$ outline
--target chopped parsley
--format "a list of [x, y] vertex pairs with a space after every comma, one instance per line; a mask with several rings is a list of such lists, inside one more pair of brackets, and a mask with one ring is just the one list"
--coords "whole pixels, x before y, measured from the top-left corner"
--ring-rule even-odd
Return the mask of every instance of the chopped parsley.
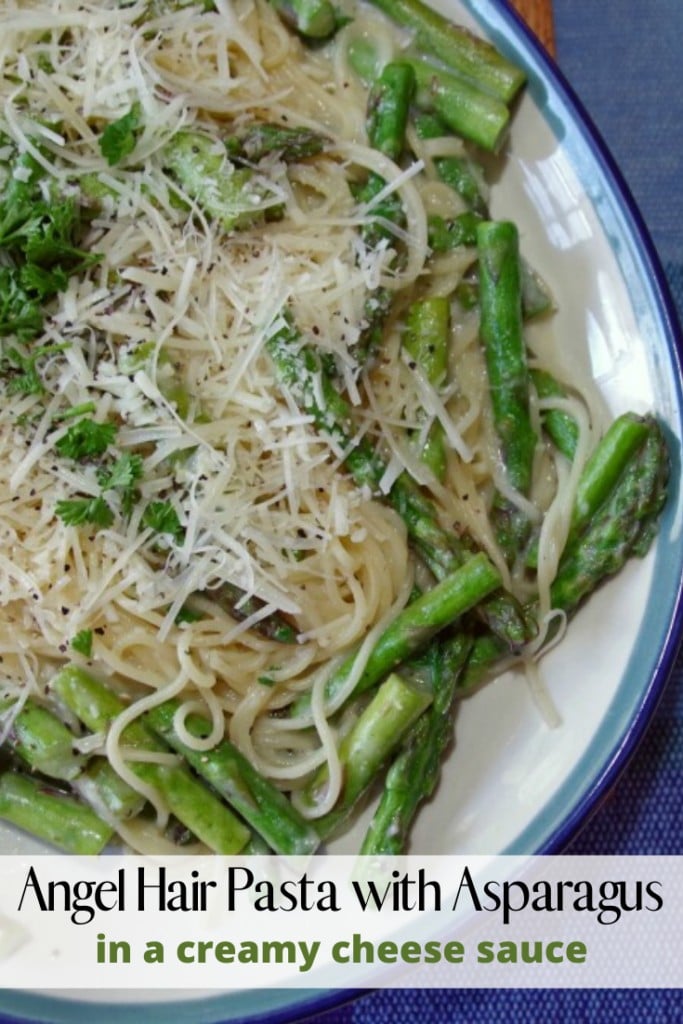
[[117, 458], [111, 466], [98, 472], [98, 480], [103, 490], [117, 489], [122, 490], [130, 489], [141, 477], [143, 472], [143, 461], [141, 456], [127, 452]]
[[87, 658], [90, 658], [92, 653], [93, 635], [92, 630], [88, 629], [82, 629], [71, 639], [71, 647], [77, 652], [83, 655]]
[[[74, 196], [46, 195], [43, 169], [30, 152], [17, 153], [9, 166], [4, 188], [0, 200], [0, 337], [14, 336], [19, 342], [27, 342], [39, 335], [43, 327], [46, 303], [66, 289], [70, 276], [99, 260], [99, 255], [82, 250], [78, 244], [84, 225], [84, 209]], [[35, 147], [40, 149], [40, 142], [32, 140]]]
[[118, 457], [111, 466], [98, 470], [98, 480], [103, 492], [110, 490], [116, 491], [120, 494], [122, 513], [128, 518], [140, 497], [140, 492], [136, 485], [143, 475], [143, 461], [140, 455], [127, 452]]
[[38, 361], [45, 357], [65, 350], [69, 345], [42, 345], [31, 353], [26, 353], [13, 346], [7, 347], [0, 356], [0, 373], [7, 381], [6, 390], [9, 395], [20, 393], [25, 394], [42, 394], [46, 390], [37, 367]]
[[142, 110], [140, 102], [135, 102], [127, 113], [115, 121], [108, 124], [99, 139], [100, 150], [110, 166], [114, 166], [134, 151], [141, 126], [141, 116]]
[[170, 501], [153, 501], [148, 504], [142, 515], [142, 525], [162, 534], [169, 534], [178, 542], [182, 541], [184, 534], [184, 530], [181, 524], [177, 513]]
[[88, 524], [101, 528], [106, 528], [114, 522], [114, 514], [102, 495], [96, 497], [86, 498], [66, 499], [58, 501], [55, 507], [56, 515], [68, 526], [79, 526]]
[[203, 613], [197, 610], [194, 610], [186, 605], [183, 605], [178, 612], [175, 618], [175, 622], [177, 625], [186, 624], [191, 624], [202, 620], [204, 617]]
[[107, 421], [100, 423], [90, 419], [81, 419], [70, 426], [64, 435], [55, 442], [55, 448], [61, 456], [80, 461], [90, 458], [96, 458], [104, 454], [116, 437], [117, 427], [114, 423]]

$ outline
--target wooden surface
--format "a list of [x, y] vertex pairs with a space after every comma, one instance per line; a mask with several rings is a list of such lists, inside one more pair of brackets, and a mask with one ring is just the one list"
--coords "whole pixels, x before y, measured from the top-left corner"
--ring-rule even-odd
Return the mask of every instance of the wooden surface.
[[518, 12], [550, 53], [555, 56], [555, 46], [552, 7], [552, 0], [510, 0], [511, 4]]

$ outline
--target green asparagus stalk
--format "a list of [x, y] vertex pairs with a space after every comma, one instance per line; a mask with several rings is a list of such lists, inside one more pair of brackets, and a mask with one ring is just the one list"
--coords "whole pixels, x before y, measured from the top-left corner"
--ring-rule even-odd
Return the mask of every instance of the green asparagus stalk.
[[[408, 311], [403, 339], [403, 347], [423, 370], [429, 382], [437, 388], [443, 383], [447, 372], [450, 337], [450, 303], [447, 297], [433, 296], [414, 302]], [[420, 457], [439, 481], [443, 482], [446, 470], [446, 442], [442, 425], [437, 421], [431, 425]]]
[[[534, 454], [537, 442], [530, 415], [529, 374], [522, 328], [521, 293], [521, 279], [518, 230], [512, 222], [481, 221], [477, 229], [479, 264], [481, 323], [480, 334], [485, 354], [494, 424], [501, 448], [502, 460], [509, 484], [523, 495], [528, 495], [531, 486]], [[508, 500], [498, 495], [494, 504], [493, 515], [499, 541], [508, 561], [513, 562], [530, 537], [530, 526], [527, 516]]]
[[138, 814], [144, 806], [145, 800], [117, 775], [104, 758], [94, 757], [89, 760], [75, 749], [75, 737], [69, 728], [49, 709], [29, 699], [15, 717], [6, 740], [9, 749], [34, 771], [52, 779], [69, 782], [74, 790], [97, 812], [104, 806], [114, 817], [124, 819]]
[[[223, 740], [207, 751], [199, 751], [188, 746], [180, 739], [174, 725], [174, 717], [180, 705], [178, 701], [168, 701], [148, 711], [144, 717], [145, 724], [174, 750], [183, 756], [186, 762], [222, 796], [266, 842], [269, 849], [277, 853], [289, 855], [313, 854], [320, 840], [316, 830], [295, 810], [288, 798], [260, 774], [231, 742]], [[194, 737], [203, 738], [210, 732], [210, 724], [200, 716], [192, 714], [185, 719], [185, 727]]]
[[433, 54], [457, 72], [506, 103], [511, 101], [524, 84], [525, 78], [524, 72], [505, 58], [490, 44], [451, 22], [419, 0], [372, 0], [372, 2], [394, 21], [412, 30], [417, 48]]
[[631, 459], [607, 498], [590, 520], [583, 532], [566, 550], [551, 588], [551, 606], [571, 612], [605, 579], [618, 572], [632, 555], [642, 556], [652, 540], [653, 530], [665, 503], [668, 472], [668, 458], [665, 440], [660, 427], [653, 419], [647, 419], [648, 436]]
[[[415, 89], [415, 76], [412, 68], [407, 62], [397, 61], [386, 64], [372, 86], [368, 97], [366, 115], [366, 129], [370, 146], [397, 162], [403, 153], [410, 105]], [[356, 194], [357, 201], [366, 204], [373, 203], [372, 212], [375, 220], [364, 228], [363, 237], [368, 247], [375, 248], [384, 239], [392, 237], [391, 232], [381, 221], [403, 225], [405, 220], [402, 204], [398, 196], [392, 193], [380, 201], [372, 203], [387, 184], [381, 176], [373, 172]]]
[[529, 375], [522, 329], [521, 302], [521, 285], [518, 230], [512, 222], [484, 221], [477, 228], [480, 280], [481, 336], [485, 351], [495, 426], [501, 443], [503, 458], [510, 484], [525, 495], [531, 484], [533, 460], [537, 439], [530, 422], [529, 407]]
[[[475, 555], [459, 569], [429, 590], [425, 591], [402, 610], [379, 637], [354, 688], [352, 696], [357, 696], [372, 688], [410, 657], [427, 646], [431, 639], [444, 628], [452, 624], [478, 605], [501, 584], [499, 574], [484, 554]], [[328, 701], [333, 701], [353, 672], [357, 654], [354, 650], [332, 674], [327, 682], [325, 694]], [[300, 711], [308, 702], [309, 697], [300, 699], [294, 706], [294, 712]]]
[[75, 736], [61, 720], [49, 710], [28, 699], [15, 717], [7, 738], [8, 747], [32, 770], [58, 780], [71, 781], [81, 773], [85, 764], [85, 758], [74, 749]]
[[270, 0], [271, 5], [278, 11], [283, 21], [304, 37], [311, 40], [321, 40], [330, 37], [337, 29], [340, 23], [333, 5], [327, 0]]
[[181, 131], [176, 134], [166, 146], [163, 154], [164, 164], [188, 195], [227, 232], [253, 223], [262, 217], [269, 206], [273, 206], [272, 199], [255, 178], [250, 168], [236, 168], [228, 159], [224, 146], [216, 139], [196, 131]]
[[[611, 494], [618, 480], [628, 468], [634, 456], [645, 443], [651, 432], [651, 420], [629, 412], [616, 418], [596, 447], [584, 467], [579, 480], [572, 509], [565, 550], [569, 550]], [[537, 548], [534, 544], [529, 551], [528, 562], [533, 565], [536, 560]], [[570, 419], [570, 424], [576, 424]]]
[[574, 502], [567, 545], [574, 539], [590, 521], [612, 491], [635, 452], [641, 448], [651, 433], [651, 421], [631, 413], [626, 413], [614, 420], [588, 460], [581, 474]]
[[430, 383], [437, 387], [444, 383], [448, 366], [448, 348], [450, 325], [450, 304], [448, 298], [443, 296], [431, 296], [415, 301], [408, 310], [403, 338], [403, 345], [406, 350], [422, 368]]
[[[193, 776], [183, 764], [171, 765], [131, 759], [127, 762], [131, 769], [143, 782], [159, 792], [171, 812], [199, 839], [216, 852], [228, 855], [240, 852], [250, 839], [250, 832], [214, 794]], [[60, 670], [52, 681], [51, 688], [80, 720], [89, 728], [97, 732], [105, 731], [125, 708], [124, 701], [78, 665], [69, 665]], [[154, 736], [141, 721], [135, 720], [123, 731], [122, 742], [126, 747], [146, 751], [168, 752], [168, 747]]]
[[[432, 700], [431, 692], [421, 684], [392, 673], [379, 688], [370, 703], [360, 715], [351, 730], [343, 739], [339, 749], [339, 756], [343, 773], [342, 790], [333, 810], [317, 820], [317, 831], [325, 838], [338, 827], [379, 772], [415, 721], [421, 716]], [[327, 765], [323, 765], [302, 793], [302, 805], [313, 809], [320, 801], [320, 796], [326, 789], [329, 778]]]
[[428, 229], [428, 243], [432, 252], [439, 254], [446, 253], [463, 246], [476, 247], [476, 232], [479, 219], [472, 211], [466, 211], [448, 220], [438, 215], [430, 214], [427, 219]]
[[403, 151], [409, 111], [415, 88], [415, 74], [410, 64], [403, 61], [393, 61], [384, 66], [370, 91], [367, 104], [366, 126], [370, 145], [395, 161], [399, 160]]
[[[389, 62], [373, 83], [369, 93], [366, 114], [366, 128], [369, 144], [395, 161], [399, 160], [404, 149], [406, 128], [410, 104], [415, 86], [414, 75], [410, 66], [400, 62]], [[362, 204], [371, 204], [372, 220], [363, 225], [362, 236], [368, 248], [376, 248], [384, 239], [394, 240], [388, 224], [405, 225], [405, 214], [400, 197], [393, 193], [378, 202], [374, 201], [386, 184], [381, 176], [372, 172], [361, 186], [353, 190], [356, 200]], [[377, 287], [368, 296], [365, 308], [365, 320], [352, 353], [360, 365], [364, 365], [380, 347], [384, 325], [391, 310], [392, 293], [384, 287]]]
[[404, 853], [411, 826], [420, 805], [431, 796], [438, 781], [444, 755], [453, 737], [453, 725], [458, 681], [472, 646], [472, 638], [463, 633], [456, 634], [430, 646], [422, 668], [428, 671], [430, 684], [434, 697], [431, 706], [417, 721], [406, 736], [396, 758], [387, 772], [383, 793], [361, 848], [361, 853], [369, 855], [399, 855]]
[[[543, 411], [541, 418], [544, 429], [555, 446], [570, 462], [574, 460], [578, 438], [578, 427], [576, 421], [567, 413], [559, 409], [548, 409]], [[566, 397], [566, 391], [550, 373], [537, 369], [530, 369], [530, 376], [539, 398], [561, 398]]]
[[276, 123], [266, 122], [252, 125], [226, 140], [226, 149], [231, 161], [246, 161], [253, 165], [270, 155], [275, 155], [287, 163], [295, 162], [318, 155], [323, 152], [328, 142], [324, 135], [311, 129], [284, 125]]
[[110, 818], [122, 822], [138, 816], [147, 804], [145, 798], [118, 775], [109, 762], [103, 757], [98, 756], [90, 759], [85, 769], [70, 785], [82, 800], [99, 813], [105, 808]]
[[[266, 346], [281, 382], [288, 388], [299, 407], [312, 417], [316, 427], [326, 434], [346, 453], [345, 465], [358, 486], [367, 486], [376, 491], [384, 473], [385, 464], [367, 440], [353, 441], [353, 414], [350, 406], [335, 389], [318, 355], [311, 346], [305, 345], [290, 318], [285, 317], [285, 323], [267, 339]], [[437, 579], [442, 579], [461, 565], [472, 554], [468, 544], [453, 533], [445, 531], [439, 523], [434, 505], [420, 490], [407, 474], [403, 472], [396, 481], [386, 498], [405, 523], [411, 540]], [[509, 649], [516, 649], [529, 639], [528, 624], [520, 614], [516, 604], [509, 595], [504, 594], [482, 603], [480, 612], [493, 632], [500, 635]]]
[[[488, 207], [481, 188], [482, 171], [468, 155], [440, 157], [435, 158], [434, 163], [439, 178], [448, 185], [462, 198], [469, 210], [479, 218], [488, 218]], [[447, 137], [450, 133], [448, 126], [442, 119], [432, 113], [419, 112], [413, 117], [415, 129], [419, 138], [425, 140]]]
[[79, 855], [96, 855], [102, 852], [115, 831], [89, 808], [68, 794], [50, 786], [37, 778], [9, 771], [0, 776], [0, 817], [37, 837], [67, 852]]
[[509, 127], [510, 111], [503, 101], [488, 93], [482, 91], [465, 79], [451, 73], [425, 59], [411, 58], [410, 63], [414, 71], [417, 85], [416, 103], [419, 108], [428, 112], [435, 111], [454, 134], [475, 144], [484, 150], [492, 152], [498, 151]]
[[[565, 548], [551, 592], [551, 606], [571, 616], [586, 598], [607, 579], [619, 571], [631, 557], [643, 557], [651, 545], [666, 498], [669, 467], [669, 456], [662, 428], [654, 418], [646, 417], [647, 436], [643, 444], [629, 459], [610, 493], [587, 523], [585, 529]], [[490, 635], [476, 637], [463, 682], [463, 690], [469, 690], [478, 684], [505, 653], [498, 639]], [[529, 615], [536, 617], [538, 609], [532, 604], [528, 610]]]

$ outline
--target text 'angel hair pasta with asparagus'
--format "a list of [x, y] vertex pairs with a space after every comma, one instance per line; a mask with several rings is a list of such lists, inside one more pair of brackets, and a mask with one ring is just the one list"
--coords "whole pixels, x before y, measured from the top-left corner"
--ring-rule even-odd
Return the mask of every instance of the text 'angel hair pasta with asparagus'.
[[595, 587], [649, 547], [665, 497], [668, 456], [655, 418], [628, 413], [607, 424], [589, 386], [556, 371], [531, 345], [527, 323], [553, 314], [542, 270], [526, 264], [513, 219], [492, 219], [485, 167], [500, 169], [524, 74], [489, 46], [413, 0], [334, 4], [321, 0], [210, 0], [206, 2], [29, 0], [4, 4], [0, 20], [0, 537], [0, 816], [54, 846], [85, 855], [116, 843], [134, 851], [309, 854], [345, 828], [372, 793], [375, 809], [361, 849], [366, 853], [404, 853], [415, 815], [441, 775], [459, 699], [512, 661], [530, 663]]

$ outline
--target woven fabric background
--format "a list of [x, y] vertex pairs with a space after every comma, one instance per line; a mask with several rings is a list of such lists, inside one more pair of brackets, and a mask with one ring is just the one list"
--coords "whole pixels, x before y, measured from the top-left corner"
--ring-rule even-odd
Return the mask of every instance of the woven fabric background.
[[[611, 150], [644, 217], [664, 267], [679, 314], [683, 317], [683, 90], [681, 86], [681, 49], [683, 45], [683, 1], [677, 0], [554, 0], [557, 60]], [[343, 1006], [307, 1020], [312, 1024], [538, 1024], [570, 1021], [575, 1024], [672, 1024], [683, 1020], [682, 991], [436, 991], [396, 990], [371, 992]], [[679, 658], [662, 701], [637, 752], [611, 793], [573, 842], [568, 852], [587, 854], [683, 854], [683, 656]], [[683, 986], [683, 952], [680, 977]]]

